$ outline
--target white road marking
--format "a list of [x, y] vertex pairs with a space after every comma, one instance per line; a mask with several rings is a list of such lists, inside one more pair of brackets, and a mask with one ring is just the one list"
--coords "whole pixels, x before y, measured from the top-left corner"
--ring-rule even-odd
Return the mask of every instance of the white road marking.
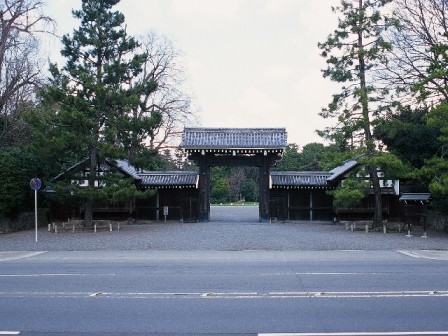
[[318, 292], [267, 292], [263, 293], [253, 292], [166, 292], [109, 292], [105, 291], [91, 292], [0, 292], [0, 297], [41, 297], [89, 298], [136, 299], [171, 299], [175, 298], [210, 299], [294, 299], [313, 298], [320, 299], [343, 298], [386, 298], [429, 297], [448, 297], [448, 291], [431, 290], [425, 291], [396, 291], [374, 292], [326, 292], [322, 291]]
[[69, 276], [67, 277], [74, 276], [86, 276], [99, 275], [104, 276], [102, 275], [109, 276], [115, 276], [115, 274], [92, 274], [72, 273], [74, 274], [66, 273], [45, 273], [39, 274], [35, 273], [37, 274], [0, 274], [0, 278], [3, 277], [62, 277]]
[[394, 297], [448, 297], [448, 291], [428, 290], [430, 291], [395, 291], [373, 292], [277, 292], [269, 293], [271, 297], [288, 297], [293, 298], [308, 297], [331, 298], [371, 298]]
[[448, 251], [446, 250], [441, 251], [439, 250], [418, 250], [414, 251], [397, 251], [400, 253], [408, 256], [414, 258], [424, 259], [439, 260], [448, 260]]
[[422, 336], [427, 335], [431, 336], [444, 335], [448, 335], [448, 331], [420, 331], [418, 332], [347, 332], [325, 333], [259, 333], [258, 336], [401, 336], [420, 335]]
[[19, 335], [20, 333], [21, 332], [15, 331], [0, 331], [0, 335]]
[[259, 275], [264, 276], [275, 276], [296, 275], [317, 275], [321, 276], [326, 275], [377, 275], [391, 274], [395, 274], [397, 273], [389, 272], [292, 272], [294, 273], [290, 272], [282, 273], [284, 272], [280, 272], [276, 273], [263, 273]]
[[11, 261], [23, 259], [28, 258], [42, 254], [46, 253], [46, 251], [27, 252], [25, 251], [0, 251], [0, 262], [7, 261]]

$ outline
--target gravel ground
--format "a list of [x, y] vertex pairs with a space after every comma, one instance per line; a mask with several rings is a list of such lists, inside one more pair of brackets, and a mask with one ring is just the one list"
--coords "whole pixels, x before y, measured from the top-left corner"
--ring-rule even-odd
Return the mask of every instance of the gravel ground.
[[345, 226], [326, 222], [313, 222], [303, 221], [283, 223], [258, 223], [258, 207], [212, 207], [210, 223], [181, 223], [177, 222], [124, 225], [120, 231], [85, 232], [56, 234], [47, 232], [46, 228], [39, 229], [37, 244], [35, 241], [34, 230], [0, 235], [0, 251], [82, 251], [111, 250], [196, 251], [201, 250], [234, 251], [250, 250], [283, 251], [370, 250], [448, 250], [448, 234], [428, 231], [428, 238], [421, 238], [421, 228], [416, 229], [413, 237], [406, 237], [404, 233], [366, 233], [362, 231], [346, 231]]

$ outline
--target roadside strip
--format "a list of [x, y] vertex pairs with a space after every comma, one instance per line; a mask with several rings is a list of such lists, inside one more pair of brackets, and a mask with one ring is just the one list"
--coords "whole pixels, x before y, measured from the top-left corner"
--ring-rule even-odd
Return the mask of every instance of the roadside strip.
[[33, 257], [42, 254], [46, 253], [46, 251], [38, 251], [34, 252], [24, 251], [0, 251], [0, 262], [18, 260]]
[[348, 332], [326, 333], [259, 333], [258, 336], [402, 336], [419, 335], [423, 336], [427, 335], [432, 336], [444, 335], [448, 335], [448, 331], [419, 331], [417, 332]]
[[408, 256], [414, 258], [426, 259], [437, 260], [447, 260], [448, 262], [448, 251], [446, 250], [416, 250], [414, 251], [397, 251], [400, 253]]

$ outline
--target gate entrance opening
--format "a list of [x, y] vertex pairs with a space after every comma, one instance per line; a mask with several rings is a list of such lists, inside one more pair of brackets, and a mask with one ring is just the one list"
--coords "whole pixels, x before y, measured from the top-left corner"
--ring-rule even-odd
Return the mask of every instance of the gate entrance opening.
[[211, 204], [211, 210], [210, 221], [214, 223], [224, 223], [253, 224], [259, 222], [258, 215], [258, 205], [215, 205]]
[[258, 128], [254, 129], [242, 128], [185, 128], [182, 139], [182, 147], [189, 157], [199, 168], [199, 176], [198, 187], [199, 191], [198, 204], [198, 221], [205, 222], [210, 220], [210, 167], [215, 166], [248, 166], [257, 167], [259, 171], [259, 221], [264, 222], [269, 221], [269, 204], [270, 168], [281, 156], [287, 145], [287, 134], [285, 128]]
[[259, 184], [259, 169], [256, 167], [211, 167], [211, 207], [210, 220], [214, 222], [258, 222], [259, 218], [258, 210]]

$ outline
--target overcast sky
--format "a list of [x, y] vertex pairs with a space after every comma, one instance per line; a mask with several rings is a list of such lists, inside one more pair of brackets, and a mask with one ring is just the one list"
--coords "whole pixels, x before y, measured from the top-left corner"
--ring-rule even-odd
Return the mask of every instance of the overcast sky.
[[[336, 28], [337, 18], [331, 11], [331, 6], [337, 4], [340, 0], [122, 0], [117, 7], [125, 16], [129, 34], [136, 36], [153, 31], [160, 35], [165, 35], [173, 41], [176, 47], [182, 51], [195, 104], [199, 109], [201, 127], [286, 127], [288, 134], [288, 142], [303, 146], [311, 142], [323, 142], [314, 130], [323, 128], [329, 123], [318, 115], [322, 107], [326, 106], [331, 99], [332, 93], [336, 93], [336, 86], [327, 79], [322, 78], [321, 70], [326, 63], [319, 55], [318, 42], [322, 42]], [[71, 33], [79, 24], [71, 15], [71, 8], [80, 8], [81, 0], [47, 0], [46, 12], [56, 20], [58, 34]], [[54, 43], [50, 46], [53, 62], [59, 53], [60, 45]]]

